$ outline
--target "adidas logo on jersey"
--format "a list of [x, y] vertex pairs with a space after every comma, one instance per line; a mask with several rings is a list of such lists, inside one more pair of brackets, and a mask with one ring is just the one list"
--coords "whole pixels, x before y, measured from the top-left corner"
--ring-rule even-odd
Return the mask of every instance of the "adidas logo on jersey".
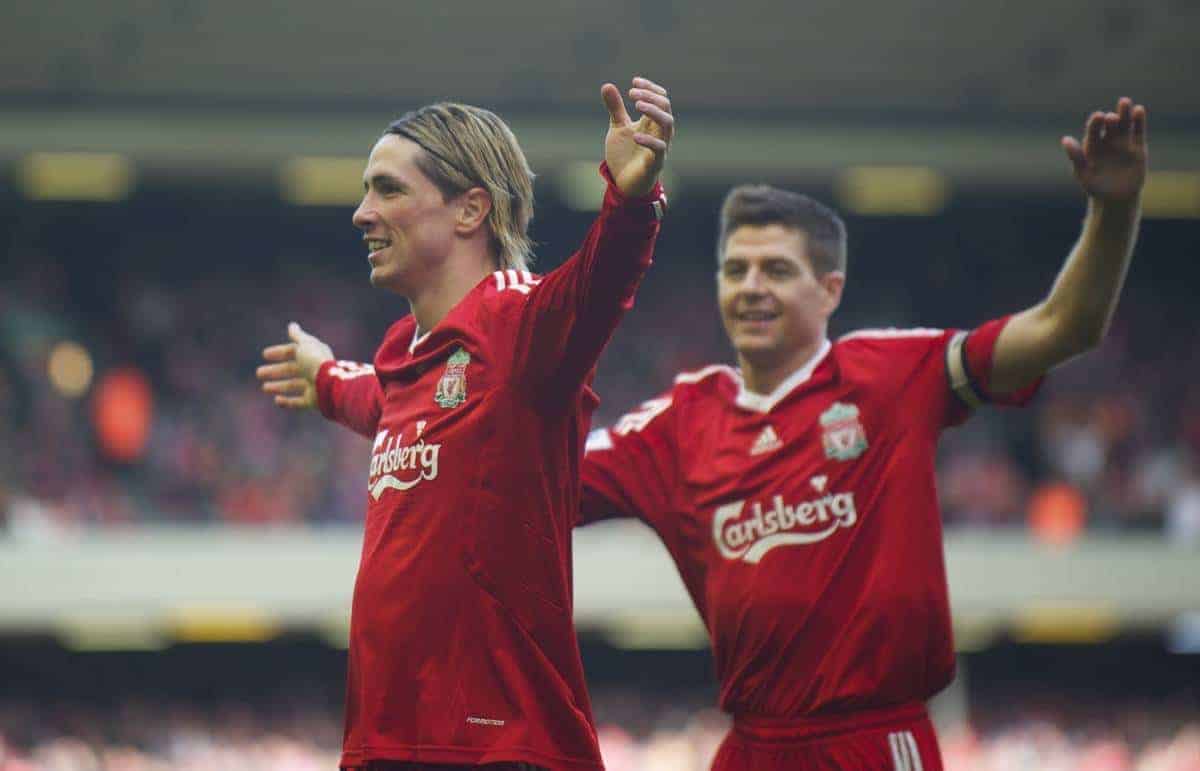
[[[751, 564], [759, 562], [766, 553], [777, 546], [814, 544], [828, 538], [840, 528], [850, 528], [856, 524], [858, 517], [853, 493], [830, 493], [818, 498], [792, 505], [785, 503], [782, 496], [776, 495], [766, 507], [760, 502], [752, 503], [748, 517], [742, 518], [745, 501], [736, 501], [720, 507], [715, 512], [713, 522], [713, 537], [719, 553], [728, 560], [740, 560]], [[809, 481], [815, 487], [823, 488], [827, 479], [815, 477]]]
[[779, 448], [783, 445], [772, 426], [767, 425], [759, 435], [752, 446], [750, 451], [750, 455], [754, 456], [770, 452]]

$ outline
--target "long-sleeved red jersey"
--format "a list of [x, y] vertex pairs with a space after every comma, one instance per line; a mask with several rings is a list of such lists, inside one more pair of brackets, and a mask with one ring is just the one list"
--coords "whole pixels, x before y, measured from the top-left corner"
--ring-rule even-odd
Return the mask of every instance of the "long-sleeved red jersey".
[[940, 431], [967, 418], [967, 405], [992, 400], [1015, 405], [1027, 402], [1038, 384], [995, 400], [987, 390], [994, 344], [1007, 319], [999, 319], [969, 333], [938, 330], [864, 330], [828, 344], [769, 396], [748, 392], [735, 369], [719, 365], [677, 377], [674, 388], [608, 428], [593, 432], [583, 466], [583, 522], [614, 516], [640, 517], [657, 532], [672, 556], [711, 637], [723, 708], [737, 717], [791, 719], [848, 713], [925, 700], [953, 678], [954, 656], [935, 477], [935, 450]]
[[623, 199], [602, 167], [609, 184], [602, 210], [579, 252], [546, 276], [505, 269], [486, 277], [431, 330], [418, 339], [414, 319], [406, 316], [390, 328], [370, 367], [340, 361], [323, 364], [316, 382], [321, 413], [372, 438], [365, 536], [352, 607], [343, 767], [380, 759], [460, 764], [519, 761], [557, 769], [602, 769], [572, 618], [571, 528], [579, 506], [578, 472], [590, 416], [598, 401], [590, 386], [596, 362], [649, 265], [664, 199], [660, 187], [644, 198]]

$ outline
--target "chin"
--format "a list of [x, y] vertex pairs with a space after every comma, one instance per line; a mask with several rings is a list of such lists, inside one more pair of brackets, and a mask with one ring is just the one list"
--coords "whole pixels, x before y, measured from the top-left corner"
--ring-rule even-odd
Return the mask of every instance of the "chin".
[[376, 268], [371, 271], [369, 278], [372, 287], [384, 290], [407, 297], [409, 296], [406, 285], [403, 280], [402, 276], [393, 271], [383, 270]]
[[732, 341], [734, 349], [739, 355], [751, 358], [757, 358], [774, 354], [780, 349], [779, 341], [769, 338], [744, 336]]
[[376, 288], [381, 288], [388, 289], [393, 282], [394, 278], [385, 267], [373, 267], [370, 272], [369, 276], [369, 280], [372, 286]]

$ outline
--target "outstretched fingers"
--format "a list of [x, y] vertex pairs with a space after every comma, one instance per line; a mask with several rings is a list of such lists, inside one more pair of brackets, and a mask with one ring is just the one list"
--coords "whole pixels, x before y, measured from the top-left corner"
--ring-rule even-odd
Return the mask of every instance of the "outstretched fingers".
[[666, 88], [644, 77], [638, 76], [633, 78], [632, 83], [635, 88], [650, 90], [665, 97], [668, 93]]
[[635, 88], [631, 88], [628, 93], [630, 98], [635, 100], [635, 105], [637, 109], [642, 110], [641, 105], [651, 105], [656, 107], [665, 112], [670, 113], [671, 109], [671, 104], [669, 98], [665, 95], [650, 90]]
[[674, 117], [670, 112], [656, 105], [646, 102], [638, 101], [635, 106], [643, 115], [649, 118], [657, 126], [663, 137], [668, 138], [673, 135], [674, 123]]
[[307, 381], [302, 378], [291, 378], [289, 379], [279, 379], [264, 383], [262, 389], [265, 393], [277, 395], [294, 396], [303, 395], [308, 387]]
[[299, 324], [292, 322], [287, 325], [287, 334], [292, 342], [268, 346], [261, 351], [265, 363], [257, 367], [255, 374], [261, 385], [261, 391], [273, 396], [274, 403], [280, 407], [292, 409], [307, 409], [314, 406], [313, 378], [306, 374], [301, 362], [308, 362], [315, 356], [323, 355], [327, 358], [332, 358], [332, 353], [325, 344], [302, 329]]
[[1083, 145], [1085, 149], [1096, 147], [1102, 139], [1105, 123], [1105, 112], [1098, 111], [1091, 114], [1085, 126], [1084, 140]]
[[294, 343], [288, 343], [270, 346], [264, 349], [262, 353], [263, 358], [268, 361], [275, 362], [291, 360], [295, 358], [297, 345]]
[[311, 405], [305, 396], [296, 396], [276, 395], [273, 402], [278, 406], [290, 409], [306, 409]]
[[1132, 124], [1132, 140], [1135, 145], [1142, 146], [1146, 145], [1147, 133], [1147, 113], [1146, 108], [1142, 105], [1135, 105], [1132, 110], [1131, 118]]
[[260, 381], [272, 381], [300, 377], [301, 373], [299, 365], [293, 360], [278, 363], [262, 365], [257, 368], [256, 375]]
[[1072, 137], [1064, 135], [1061, 139], [1061, 145], [1077, 172], [1082, 172], [1086, 166], [1086, 155], [1079, 141]]
[[1127, 97], [1121, 97], [1116, 104], [1114, 112], [1097, 111], [1092, 113], [1087, 119], [1082, 140], [1078, 141], [1070, 137], [1063, 137], [1061, 142], [1064, 150], [1078, 169], [1089, 154], [1098, 150], [1103, 146], [1118, 148], [1130, 147], [1143, 150], [1146, 142], [1146, 129], [1147, 117], [1146, 108]]
[[629, 125], [631, 120], [625, 106], [619, 89], [613, 83], [605, 83], [601, 89], [601, 96], [610, 116], [610, 125], [615, 128]]
[[666, 140], [650, 134], [641, 132], [636, 132], [633, 137], [634, 141], [639, 145], [655, 152], [661, 155], [666, 152], [668, 148], [668, 144]]
[[1127, 97], [1121, 97], [1118, 101], [1116, 113], [1118, 117], [1117, 131], [1126, 136], [1130, 133], [1132, 124], [1132, 109], [1133, 105], [1132, 100]]
[[1105, 141], [1112, 141], [1119, 137], [1121, 118], [1116, 112], [1107, 112], [1104, 117], [1104, 128], [1103, 137]]
[[289, 322], [287, 329], [289, 338], [296, 343], [301, 343], [307, 338], [313, 337], [302, 328], [297, 322]]
[[635, 107], [647, 120], [643, 120], [639, 127], [650, 131], [639, 131], [635, 138], [638, 143], [658, 152], [665, 151], [674, 133], [675, 121], [670, 101], [665, 89], [643, 78], [634, 78], [634, 88], [629, 89], [629, 97], [635, 100]]

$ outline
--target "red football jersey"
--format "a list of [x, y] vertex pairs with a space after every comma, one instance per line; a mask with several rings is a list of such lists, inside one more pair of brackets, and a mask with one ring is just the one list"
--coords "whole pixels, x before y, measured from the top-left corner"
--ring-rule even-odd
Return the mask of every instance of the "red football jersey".
[[[967, 418], [967, 404], [986, 398], [993, 346], [1005, 318], [968, 333], [926, 329], [861, 331], [824, 345], [811, 361], [767, 396], [746, 391], [736, 370], [722, 365], [679, 376], [669, 392], [590, 437], [583, 467], [583, 522], [614, 516], [639, 517], [651, 526], [665, 543], [708, 630], [720, 685], [720, 707], [736, 715], [790, 718], [859, 710], [926, 699], [953, 679], [954, 658], [935, 475], [935, 445], [942, 430]], [[1030, 399], [1037, 384], [1002, 400], [1016, 405]]]
[[372, 366], [326, 362], [316, 380], [321, 413], [373, 438], [364, 541], [352, 606], [343, 767], [380, 759], [456, 764], [520, 761], [558, 769], [602, 769], [572, 617], [571, 528], [580, 504], [578, 472], [590, 415], [598, 401], [590, 386], [596, 362], [650, 262], [663, 200], [660, 187], [644, 198], [623, 199], [609, 180], [604, 206], [579, 253], [545, 277], [517, 270], [501, 270], [485, 278], [430, 331], [419, 338], [411, 315], [391, 326]]

